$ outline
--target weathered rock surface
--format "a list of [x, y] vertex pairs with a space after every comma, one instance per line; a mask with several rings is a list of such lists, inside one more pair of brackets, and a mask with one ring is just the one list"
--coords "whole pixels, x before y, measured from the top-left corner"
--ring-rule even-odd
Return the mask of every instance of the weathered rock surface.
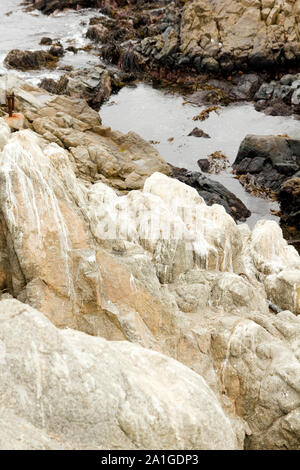
[[[271, 1], [266, 8], [263, 1], [252, 0], [247, 1], [231, 0], [217, 0], [213, 2], [206, 0], [197, 0], [187, 3], [182, 16], [180, 35], [182, 53], [195, 59], [201, 68], [209, 68], [213, 59], [215, 69], [219, 68], [228, 72], [234, 68], [262, 68], [291, 61], [299, 61], [299, 33], [300, 5], [298, 0]], [[198, 58], [202, 59], [201, 63]]]
[[83, 68], [81, 70], [64, 74], [60, 79], [56, 81], [51, 78], [44, 78], [41, 82], [39, 86], [50, 93], [58, 95], [65, 95], [85, 99], [89, 105], [95, 110], [99, 110], [104, 101], [108, 99], [112, 92], [112, 80], [111, 75], [104, 67], [98, 66], [94, 66], [93, 68], [89, 67]]
[[96, 449], [237, 449], [238, 445], [234, 429], [222, 410], [215, 395], [200, 376], [181, 364], [160, 354], [126, 342], [109, 342], [101, 338], [96, 338], [71, 330], [58, 330], [39, 312], [15, 300], [3, 300], [0, 304], [1, 379], [0, 384], [2, 403], [7, 409], [0, 422], [4, 420], [7, 431], [5, 436], [0, 434], [0, 448], [45, 449], [49, 448]]
[[[300, 403], [299, 366], [300, 256], [284, 239], [277, 223], [261, 220], [252, 231], [245, 225], [237, 225], [219, 204], [207, 205], [195, 189], [154, 169], [166, 167], [156, 152], [134, 135], [124, 136], [102, 127], [98, 114], [80, 100], [53, 96], [32, 87], [17, 87], [15, 81], [16, 105], [26, 116], [29, 129], [12, 133], [4, 121], [0, 120], [0, 288], [27, 305], [13, 303], [18, 312], [8, 313], [4, 302], [0, 303], [1, 338], [10, 352], [0, 382], [8, 404], [12, 403], [10, 428], [29, 422], [28, 432], [37, 447], [55, 447], [57, 442], [70, 447], [89, 446], [143, 447], [208, 446], [205, 435], [200, 432], [203, 401], [190, 384], [178, 382], [178, 375], [187, 374], [188, 380], [203, 385], [202, 376], [215, 395], [208, 401], [220, 404], [219, 417], [226, 413], [228, 426], [218, 425], [218, 437], [227, 429], [227, 441], [209, 439], [210, 445], [270, 449], [299, 449], [299, 407]], [[163, 411], [157, 411], [153, 432], [148, 432], [148, 412], [154, 414], [152, 406], [147, 404], [149, 395], [155, 395]], [[72, 331], [59, 331], [29, 306], [38, 309], [57, 327], [70, 327], [100, 338], [96, 338]], [[135, 408], [138, 400], [141, 404], [141, 420], [131, 414], [131, 402]], [[172, 372], [166, 365], [171, 363], [161, 353], [177, 360], [195, 372], [172, 363]], [[282, 311], [276, 316], [268, 309], [268, 301], [275, 302]], [[109, 382], [121, 392], [101, 394]], [[129, 356], [137, 350], [137, 371]], [[122, 182], [133, 190], [124, 195]], [[175, 410], [174, 404], [179, 396], [185, 397]], [[170, 383], [174, 384], [174, 398], [170, 396]], [[144, 381], [141, 369], [151, 378]], [[157, 352], [143, 351], [137, 344]], [[230, 437], [230, 428], [235, 435], [235, 444]], [[182, 438], [177, 442], [175, 427]], [[189, 422], [189, 416], [197, 416], [196, 421]], [[108, 343], [103, 340], [118, 341], [123, 343]], [[29, 438], [20, 445], [28, 446]], [[23, 355], [18, 349], [21, 340]], [[37, 436], [42, 427], [41, 440]]]

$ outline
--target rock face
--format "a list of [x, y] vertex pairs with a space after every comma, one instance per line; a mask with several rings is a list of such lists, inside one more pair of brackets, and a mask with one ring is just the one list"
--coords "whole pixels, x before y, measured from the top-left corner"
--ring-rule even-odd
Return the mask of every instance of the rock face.
[[[126, 342], [109, 342], [101, 338], [96, 338], [71, 330], [58, 330], [39, 312], [15, 300], [3, 300], [0, 304], [1, 379], [0, 384], [2, 404], [8, 411], [1, 417], [9, 431], [4, 436], [0, 434], [0, 448], [51, 449], [59, 448], [88, 449], [238, 449], [237, 438], [230, 422], [222, 410], [215, 395], [200, 376], [178, 362], [157, 353]], [[15, 431], [12, 436], [10, 430], [13, 426]]]
[[[20, 446], [52, 447], [85, 447], [150, 448], [234, 448], [295, 449], [299, 447], [299, 379], [300, 257], [294, 248], [287, 245], [277, 224], [271, 221], [260, 221], [252, 231], [245, 225], [237, 225], [220, 205], [207, 206], [196, 189], [164, 174], [165, 164], [154, 150], [135, 135], [122, 136], [102, 126], [98, 114], [80, 100], [53, 96], [31, 87], [18, 87], [14, 81], [17, 107], [26, 115], [28, 129], [12, 133], [4, 120], [0, 118], [0, 289], [18, 300], [0, 301], [1, 341], [0, 352], [6, 361], [0, 375], [1, 395], [8, 410], [9, 429], [27, 427], [28, 432]], [[281, 311], [277, 316], [268, 309], [268, 301], [275, 303]], [[8, 446], [5, 434], [0, 431], [0, 442]], [[54, 326], [82, 331], [57, 330]], [[162, 354], [178, 360], [182, 366]], [[138, 402], [142, 408], [134, 414]]]
[[270, 1], [264, 1], [251, 0], [247, 1], [231, 0], [196, 0], [187, 3], [182, 16], [180, 36], [181, 40], [181, 49], [184, 54], [192, 58], [199, 68], [229, 71], [235, 68], [262, 68], [291, 61], [299, 61], [299, 34], [300, 4], [298, 0]]

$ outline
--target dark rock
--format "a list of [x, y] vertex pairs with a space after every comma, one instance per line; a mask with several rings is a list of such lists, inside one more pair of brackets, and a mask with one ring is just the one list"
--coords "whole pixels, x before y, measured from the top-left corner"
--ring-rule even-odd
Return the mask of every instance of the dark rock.
[[197, 72], [201, 72], [202, 70], [202, 57], [198, 56], [199, 57], [195, 57], [193, 61], [193, 64]]
[[200, 159], [197, 161], [198, 165], [203, 172], [208, 173], [209, 173], [210, 169], [211, 161], [207, 158], [204, 159]]
[[270, 83], [263, 83], [254, 97], [256, 110], [261, 111], [268, 115], [277, 115], [288, 116], [293, 114], [297, 117], [300, 113], [300, 74], [291, 75], [293, 74], [286, 74], [278, 81], [273, 81]]
[[73, 8], [75, 9], [79, 7], [88, 8], [93, 8], [97, 7], [100, 2], [97, 0], [31, 0], [34, 4], [34, 8], [40, 10], [46, 14], [50, 14], [57, 10], [61, 10], [65, 8]]
[[265, 83], [261, 85], [261, 86], [255, 95], [254, 98], [255, 101], [264, 100], [268, 100], [272, 97], [274, 90], [274, 85], [273, 85]]
[[251, 215], [251, 213], [243, 203], [243, 202], [221, 184], [208, 178], [201, 173], [190, 171], [184, 168], [180, 168], [170, 165], [172, 169], [172, 173], [171, 176], [188, 185], [196, 189], [208, 205], [219, 204], [223, 206], [228, 214], [229, 214], [236, 220], [243, 221]]
[[67, 94], [67, 90], [68, 80], [65, 76], [63, 76], [57, 81], [56, 81], [50, 78], [45, 78], [40, 82], [39, 87], [40, 87], [46, 90], [50, 93], [58, 95], [65, 94]]
[[217, 60], [211, 57], [210, 57], [202, 59], [202, 64], [201, 64], [203, 69], [208, 71], [212, 73], [218, 73], [219, 69], [219, 64]]
[[241, 175], [249, 174], [254, 175], [257, 185], [276, 192], [280, 190], [282, 183], [294, 175], [300, 168], [300, 139], [293, 139], [283, 136], [267, 136], [247, 135], [241, 144], [235, 161], [233, 167], [236, 174]]
[[262, 109], [266, 115], [275, 116], [289, 116], [293, 114], [293, 110], [292, 107], [286, 104], [281, 101], [273, 101], [273, 100], [270, 102], [266, 102], [266, 104]]
[[53, 45], [49, 50], [49, 53], [53, 56], [58, 57], [62, 57], [65, 53], [63, 46], [60, 44], [55, 44], [57, 45]]
[[57, 81], [46, 78], [41, 81], [40, 86], [51, 93], [60, 95], [61, 94], [69, 95], [80, 98], [85, 99], [92, 108], [98, 111], [103, 102], [108, 99], [112, 91], [112, 83], [110, 74], [104, 67], [98, 66], [87, 67], [79, 71], [71, 72], [64, 75]]
[[281, 187], [279, 191], [278, 197], [280, 202], [281, 212], [282, 213], [281, 218], [284, 223], [291, 226], [298, 227], [298, 230], [300, 230], [300, 171], [299, 173], [299, 177], [296, 176], [284, 182]]
[[291, 100], [291, 98], [293, 91], [294, 91], [292, 87], [287, 85], [282, 85], [274, 89], [273, 96], [273, 100], [280, 100], [284, 102], [285, 103], [289, 104]]
[[188, 136], [201, 137], [206, 138], [210, 138], [210, 136], [202, 130], [197, 127], [195, 127], [188, 135]]
[[280, 79], [280, 83], [283, 85], [288, 85], [289, 87], [292, 83], [295, 77], [293, 77], [295, 76], [291, 74], [287, 74], [285, 75]]
[[230, 165], [230, 163], [227, 157], [220, 151], [214, 151], [208, 158], [204, 159], [200, 159], [197, 161], [198, 165], [202, 171], [209, 173], [212, 173], [217, 174], [227, 169]]
[[77, 54], [78, 50], [76, 47], [72, 46], [68, 46], [66, 49], [66, 51], [73, 52], [75, 54]]
[[90, 26], [86, 34], [86, 37], [96, 42], [104, 42], [106, 36], [108, 32], [108, 30], [105, 26], [101, 24]]
[[37, 69], [41, 67], [49, 67], [51, 68], [57, 66], [58, 57], [53, 55], [48, 52], [42, 50], [34, 51], [23, 51], [15, 49], [8, 53], [4, 61], [7, 66], [20, 70], [24, 70]]
[[241, 76], [237, 75], [233, 77], [232, 82], [233, 86], [229, 93], [230, 99], [237, 100], [252, 100], [255, 94], [260, 87], [262, 80], [257, 74], [251, 73], [241, 75]]

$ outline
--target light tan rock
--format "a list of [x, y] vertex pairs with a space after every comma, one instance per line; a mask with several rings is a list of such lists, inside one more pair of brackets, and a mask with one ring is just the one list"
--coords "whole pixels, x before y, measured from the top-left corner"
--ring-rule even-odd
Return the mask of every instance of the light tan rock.
[[[0, 381], [1, 401], [9, 411], [0, 420], [5, 419], [6, 437], [0, 432], [0, 448], [31, 449], [49, 448], [96, 449], [235, 449], [239, 448], [234, 430], [212, 391], [201, 377], [176, 361], [154, 352], [126, 342], [108, 342], [102, 338], [95, 338], [73, 330], [58, 330], [39, 312], [15, 300], [0, 301], [0, 359], [1, 377]], [[11, 437], [11, 429], [15, 425], [15, 434]]]
[[4, 119], [0, 119], [0, 150], [1, 152], [5, 145], [8, 141], [11, 131], [8, 125], [5, 121]]
[[236, 0], [217, 0], [213, 2], [209, 0], [195, 0], [186, 4], [183, 14], [181, 25], [181, 49], [183, 53], [192, 57], [198, 56], [203, 57], [212, 56], [221, 61], [225, 59], [231, 58], [233, 66], [241, 63], [245, 60], [249, 60], [251, 64], [258, 66], [262, 64], [276, 62], [280, 50], [284, 53], [286, 43], [288, 43], [290, 51], [285, 55], [288, 60], [297, 58], [299, 53], [298, 48], [300, 38], [299, 25], [299, 1], [293, 1], [285, 0], [279, 3], [272, 0], [259, 1], [255, 0], [240, 1]]

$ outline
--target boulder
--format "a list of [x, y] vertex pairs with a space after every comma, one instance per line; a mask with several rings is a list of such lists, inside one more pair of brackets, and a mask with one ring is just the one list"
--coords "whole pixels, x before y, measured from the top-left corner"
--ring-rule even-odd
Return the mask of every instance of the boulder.
[[24, 71], [28, 70], [37, 69], [41, 67], [47, 67], [51, 68], [56, 67], [58, 59], [57, 55], [53, 55], [53, 49], [51, 53], [43, 50], [35, 51], [23, 51], [15, 49], [8, 53], [4, 60], [4, 63], [11, 68]]
[[188, 136], [201, 137], [206, 138], [210, 138], [210, 136], [202, 130], [197, 127], [195, 127], [190, 133], [189, 135], [188, 133]]
[[283, 182], [292, 177], [300, 169], [300, 140], [282, 136], [267, 136], [247, 135], [241, 144], [236, 158], [233, 165], [234, 172], [239, 175], [246, 174], [254, 175], [256, 185], [273, 191], [278, 192]]

